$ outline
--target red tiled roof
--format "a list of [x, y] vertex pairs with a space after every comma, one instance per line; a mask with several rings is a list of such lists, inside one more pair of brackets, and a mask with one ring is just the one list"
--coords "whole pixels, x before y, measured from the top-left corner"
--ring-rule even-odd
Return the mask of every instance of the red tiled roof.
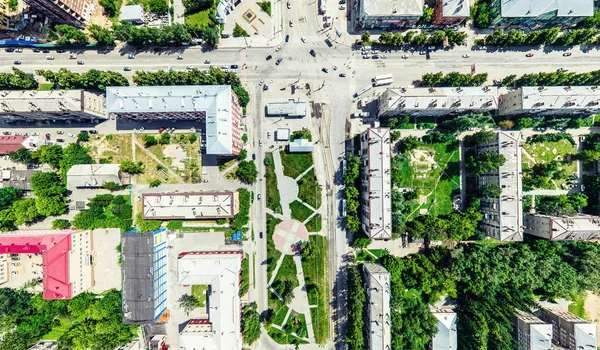
[[23, 147], [22, 144], [27, 138], [26, 136], [0, 136], [0, 155], [4, 155], [18, 150]]
[[72, 299], [72, 290], [69, 278], [69, 252], [71, 248], [71, 237], [69, 233], [61, 233], [59, 234], [10, 234], [0, 235], [0, 253], [5, 254], [32, 254], [41, 253], [43, 262], [43, 299]]

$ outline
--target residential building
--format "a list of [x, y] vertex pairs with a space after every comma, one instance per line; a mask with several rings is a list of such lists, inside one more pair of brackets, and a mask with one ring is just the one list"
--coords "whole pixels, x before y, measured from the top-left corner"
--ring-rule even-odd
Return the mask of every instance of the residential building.
[[552, 324], [546, 323], [534, 315], [520, 310], [516, 310], [514, 319], [516, 336], [518, 345], [518, 350], [550, 350], [552, 347], [552, 339], [553, 329]]
[[307, 139], [296, 139], [293, 141], [289, 143], [288, 149], [290, 153], [308, 153], [312, 152], [314, 147], [313, 142], [311, 142]]
[[208, 219], [233, 218], [239, 211], [239, 192], [232, 192], [225, 191], [221, 192], [182, 192], [160, 193], [142, 193], [143, 213], [143, 219], [177, 220], [188, 219]]
[[408, 27], [414, 25], [424, 13], [424, 0], [404, 0], [400, 1], [390, 0], [359, 0], [358, 7], [358, 15], [357, 17], [360, 28], [365, 29], [370, 29], [374, 28], [383, 29], [395, 29]]
[[364, 285], [367, 298], [365, 321], [366, 334], [365, 345], [366, 349], [371, 350], [387, 350], [391, 348], [391, 329], [390, 302], [390, 274], [382, 265], [367, 262], [363, 264]]
[[374, 239], [392, 239], [391, 188], [391, 164], [390, 131], [388, 128], [370, 128], [361, 134], [360, 139], [360, 144], [361, 148], [360, 155], [362, 159], [362, 174], [361, 178], [362, 190], [362, 229], [368, 236]]
[[499, 110], [499, 114], [505, 116], [516, 115], [521, 116], [529, 114], [532, 115], [566, 115], [571, 114], [576, 115], [600, 113], [600, 88], [597, 86], [553, 86], [549, 87], [541, 86], [536, 87], [520, 87], [501, 96]]
[[134, 4], [132, 5], [127, 5], [122, 7], [121, 12], [121, 21], [123, 22], [135, 24], [144, 24], [144, 10], [141, 4]]
[[167, 237], [165, 228], [152, 232], [141, 233], [133, 231], [127, 232], [122, 235], [122, 278], [123, 282], [122, 295], [123, 323], [130, 324], [144, 324], [157, 322], [167, 309]]
[[522, 183], [520, 132], [512, 131], [502, 131], [497, 133], [495, 139], [486, 143], [478, 143], [477, 148], [477, 153], [488, 152], [504, 155], [505, 163], [497, 169], [478, 176], [477, 180], [480, 187], [487, 184], [495, 184], [501, 188], [501, 195], [497, 198], [480, 198], [480, 209], [484, 217], [480, 222], [480, 227], [487, 236], [503, 241], [522, 241], [523, 237]]
[[467, 19], [470, 15], [470, 8], [468, 0], [436, 0], [435, 10], [432, 22], [437, 25], [450, 26], [455, 26], [459, 25]]
[[0, 136], [0, 155], [7, 155], [12, 152], [14, 152], [22, 148], [34, 149], [37, 145], [37, 138], [30, 136], [31, 137], [23, 136]]
[[36, 170], [31, 169], [21, 170], [5, 169], [0, 171], [1, 178], [0, 179], [0, 188], [5, 187], [13, 187], [25, 191], [31, 191], [30, 179], [33, 174]]
[[178, 258], [178, 285], [208, 285], [207, 296], [208, 318], [191, 319], [180, 333], [179, 339], [180, 349], [185, 350], [203, 349], [238, 350], [242, 347], [241, 328], [241, 307], [239, 293], [241, 266], [243, 258], [243, 251], [215, 251], [211, 252], [189, 252], [181, 253]]
[[133, 120], [172, 120], [203, 121], [206, 126], [206, 153], [214, 155], [237, 155], [243, 146], [240, 128], [242, 114], [238, 98], [229, 85], [203, 85], [201, 86], [156, 86], [108, 87], [106, 94], [106, 107], [108, 115], [119, 118]]
[[82, 29], [87, 25], [91, 15], [95, 10], [95, 6], [93, 2], [86, 0], [26, 0], [27, 3], [33, 8], [35, 12], [41, 12], [50, 20], [56, 24], [67, 24]]
[[580, 0], [576, 1], [562, 0], [544, 0], [540, 1], [532, 0], [492, 0], [490, 7], [491, 13], [490, 18], [492, 27], [498, 28], [519, 27], [534, 29], [553, 26], [569, 27], [575, 25], [586, 17], [593, 15], [594, 9], [593, 0]]
[[569, 349], [586, 350], [593, 350], [597, 349], [597, 332], [596, 323], [589, 322], [567, 311], [559, 309], [542, 309], [542, 319], [552, 325], [552, 342], [556, 345]]
[[8, 282], [9, 278], [9, 277], [8, 254], [0, 254], [0, 285], [4, 284], [4, 283]]
[[570, 217], [556, 217], [538, 214], [529, 214], [524, 216], [524, 233], [549, 240], [593, 240], [600, 239], [600, 216], [581, 215]]
[[86, 121], [91, 122], [98, 122], [106, 119], [104, 105], [104, 96], [80, 90], [4, 90], [0, 92], [0, 119], [9, 123], [16, 121], [27, 121], [31, 122], [40, 121], [44, 121], [48, 123], [57, 121], [76, 122]]
[[438, 321], [438, 330], [431, 340], [429, 348], [431, 350], [457, 350], [457, 315], [451, 308], [444, 308], [442, 309], [435, 309], [431, 310], [433, 315]]
[[4, 1], [0, 2], [0, 30], [6, 30], [10, 28], [11, 20], [11, 19], [18, 14], [13, 11], [12, 11], [9, 5], [9, 1]]
[[92, 258], [93, 247], [92, 230], [67, 231], [57, 230], [48, 231], [44, 230], [33, 230], [29, 231], [14, 231], [0, 234], [0, 254], [42, 254], [43, 286], [43, 299], [70, 299], [94, 286]]
[[73, 190], [77, 188], [101, 188], [106, 183], [115, 183], [118, 185], [128, 184], [130, 178], [128, 174], [121, 172], [119, 164], [81, 164], [72, 166], [67, 172], [67, 187], [69, 190]]
[[306, 102], [295, 101], [294, 99], [290, 99], [285, 102], [279, 102], [271, 103], [267, 104], [267, 116], [274, 117], [302, 118], [307, 115], [307, 106]]
[[388, 89], [378, 97], [378, 117], [385, 117], [399, 115], [430, 116], [446, 115], [456, 115], [470, 113], [482, 113], [495, 111], [498, 107], [498, 88], [492, 87], [439, 87], [435, 88], [410, 88]]

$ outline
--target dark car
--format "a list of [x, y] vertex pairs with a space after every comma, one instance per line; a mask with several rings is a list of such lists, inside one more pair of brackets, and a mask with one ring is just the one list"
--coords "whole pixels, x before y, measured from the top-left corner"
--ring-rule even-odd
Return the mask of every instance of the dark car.
[[14, 49], [12, 48], [6, 48], [5, 51], [8, 52], [14, 52]]
[[42, 50], [43, 53], [50, 53], [50, 51], [46, 49], [47, 50]]
[[268, 55], [266, 58], [267, 61], [271, 59], [272, 59], [272, 55]]
[[269, 90], [269, 86], [265, 84], [264, 86], [263, 84], [263, 91], [265, 91]]
[[263, 236], [263, 234], [262, 230], [259, 234], [259, 236], [262, 240]]
[[277, 62], [276, 60], [276, 65], [278, 65], [282, 62], [282, 58], [278, 58]]
[[328, 73], [328, 69], [326, 68], [322, 68], [322, 70], [324, 73]]
[[57, 49], [56, 52], [59, 53], [63, 53], [66, 51], [62, 49]]
[[238, 69], [238, 65], [234, 65], [236, 64], [232, 65], [229, 67], [232, 69]]
[[22, 62], [17, 60], [13, 62], [15, 65], [20, 65], [21, 63]]
[[339, 76], [340, 77], [344, 78], [345, 76], [346, 78], [346, 74], [344, 73], [340, 73]]
[[89, 130], [89, 134], [96, 134], [99, 133], [95, 130]]
[[310, 52], [310, 54], [314, 57], [316, 57], [316, 52], [315, 51], [311, 49]]
[[252, 156], [252, 159], [255, 160], [256, 160], [256, 156], [255, 152]]
[[59, 138], [55, 140], [57, 141], [56, 142], [60, 143], [64, 142], [64, 139], [60, 138]]
[[289, 35], [286, 35], [285, 40], [285, 42], [289, 42]]
[[50, 133], [46, 133], [45, 136], [46, 140], [50, 140], [51, 138], [51, 134]]
[[41, 51], [39, 49], [35, 48], [32, 50], [34, 53], [38, 53]]

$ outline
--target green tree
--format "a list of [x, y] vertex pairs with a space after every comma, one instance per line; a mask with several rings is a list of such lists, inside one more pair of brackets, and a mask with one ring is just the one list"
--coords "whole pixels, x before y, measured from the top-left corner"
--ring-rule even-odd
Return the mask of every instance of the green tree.
[[170, 144], [171, 138], [171, 137], [170, 133], [166, 132], [162, 132], [164, 133], [161, 133], [159, 138], [158, 141], [159, 144], [164, 145]]
[[70, 223], [68, 220], [62, 219], [56, 219], [52, 221], [52, 229], [65, 229], [70, 227]]
[[[90, 32], [90, 36], [95, 40], [98, 45], [103, 46], [115, 46], [115, 36], [113, 31], [107, 28], [102, 27], [96, 24], [90, 24], [87, 28]], [[118, 12], [118, 8], [107, 10], [107, 7], [102, 3], [109, 3], [115, 5], [116, 0], [100, 0], [100, 4], [104, 6], [105, 12], [107, 13], [111, 12], [112, 16]]]
[[198, 138], [197, 134], [190, 134], [188, 138], [188, 141], [190, 144], [195, 142], [199, 139]]
[[31, 156], [36, 159], [41, 163], [50, 164], [53, 168], [58, 169], [63, 158], [63, 148], [59, 145], [41, 145], [38, 149], [32, 152]]
[[481, 186], [480, 185], [479, 192], [481, 197], [486, 198], [499, 198], [502, 192], [502, 189], [496, 184], [492, 183], [488, 183]]
[[32, 159], [32, 155], [30, 150], [26, 148], [22, 147], [24, 148], [21, 148], [16, 151], [9, 153], [9, 157], [11, 161], [18, 163], [27, 164], [31, 163]]
[[158, 141], [154, 136], [146, 134], [143, 137], [144, 146], [147, 148], [148, 148], [157, 144], [158, 144]]
[[256, 303], [243, 305], [242, 314], [242, 331], [244, 339], [244, 343], [247, 345], [250, 345], [260, 338], [260, 320]]
[[120, 170], [127, 173], [132, 174], [140, 174], [144, 172], [145, 164], [144, 166], [143, 162], [139, 161], [135, 163], [134, 162], [129, 160], [126, 160], [120, 163]]
[[63, 214], [67, 208], [65, 198], [61, 196], [51, 196], [49, 197], [40, 197], [36, 198], [36, 206], [38, 213], [42, 216], [50, 216]]
[[233, 36], [236, 37], [250, 37], [250, 36], [247, 31], [246, 31], [240, 26], [236, 22], [233, 32]]
[[36, 208], [36, 200], [31, 198], [27, 198], [29, 199], [24, 199], [14, 202], [11, 208], [15, 218], [14, 225], [19, 226], [25, 224], [29, 224], [37, 220], [40, 216]]
[[242, 161], [246, 160], [247, 156], [247, 151], [246, 149], [242, 149], [239, 153], [238, 156], [238, 160]]
[[238, 168], [236, 171], [236, 175], [239, 180], [244, 183], [252, 184], [257, 181], [258, 172], [254, 161], [240, 161]]
[[0, 188], [0, 210], [3, 210], [10, 207], [12, 204], [14, 202], [21, 197], [22, 193], [23, 193], [22, 190], [12, 187], [4, 187]]
[[[120, 7], [120, 1], [114, 0], [100, 0], [99, 3], [103, 8], [104, 9], [104, 13], [109, 17], [113, 17], [119, 13]], [[88, 26], [88, 30], [89, 29], [91, 33], [93, 31], [89, 28], [93, 26]]]
[[117, 183], [113, 182], [105, 182], [104, 184], [103, 182], [102, 188], [107, 190], [114, 191], [120, 189], [122, 186]]
[[248, 135], [245, 133], [244, 133], [241, 138], [244, 143], [247, 143], [248, 141]]
[[474, 24], [476, 28], [482, 28], [484, 29], [489, 27], [491, 23], [490, 18], [490, 11], [487, 6], [489, 6], [487, 2], [481, 2], [474, 6], [471, 12], [474, 18]]
[[177, 230], [182, 228], [183, 226], [183, 221], [181, 220], [169, 220], [166, 227], [169, 230]]
[[165, 14], [167, 14], [168, 10], [168, 4], [166, 0], [149, 0], [148, 5], [150, 12], [155, 13], [160, 15]]
[[466, 165], [467, 170], [472, 172], [478, 176], [496, 170], [505, 163], [506, 159], [503, 155], [491, 152], [483, 152], [479, 154], [478, 153], [477, 157], [470, 156], [468, 161]]
[[163, 182], [159, 179], [155, 180], [154, 180], [149, 183], [149, 187], [151, 188], [160, 186], [162, 183]]
[[361, 36], [361, 40], [363, 43], [367, 43], [370, 42], [370, 33], [368, 30], [364, 32]]
[[60, 196], [64, 197], [66, 194], [66, 188], [65, 188], [61, 178], [57, 173], [51, 172], [41, 172], [37, 171], [31, 176], [30, 180], [30, 184], [34, 193], [38, 198], [41, 197]]
[[218, 45], [219, 41], [219, 35], [216, 29], [211, 27], [209, 27], [204, 29], [202, 34], [202, 38], [208, 45], [212, 47], [216, 47]]
[[210, 8], [214, 5], [214, 1], [212, 0], [183, 0], [183, 4], [185, 8], [186, 12], [186, 14], [191, 14], [205, 10]]
[[600, 151], [591, 149], [584, 149], [577, 154], [578, 159], [588, 163], [591, 162], [599, 161], [600, 159]]
[[434, 12], [434, 8], [432, 7], [428, 7], [426, 4], [423, 9], [423, 14], [419, 19], [417, 23], [418, 25], [422, 25], [430, 23], [433, 17]]
[[358, 267], [354, 265], [349, 265], [347, 273], [347, 282], [346, 305], [348, 319], [345, 337], [348, 350], [361, 350], [365, 348], [365, 343], [363, 334], [364, 322], [363, 312], [366, 301], [365, 291], [361, 274]]
[[179, 301], [179, 305], [189, 316], [189, 313], [198, 307], [199, 302], [197, 298], [195, 296], [187, 294], [185, 294], [180, 297]]
[[88, 142], [89, 140], [89, 136], [88, 132], [82, 131], [77, 136], [77, 141], [80, 142]]
[[272, 286], [279, 294], [284, 303], [285, 304], [289, 304], [292, 300], [294, 298], [294, 294], [293, 290], [294, 288], [294, 284], [291, 280], [283, 279], [284, 280], [279, 279], [274, 282]]

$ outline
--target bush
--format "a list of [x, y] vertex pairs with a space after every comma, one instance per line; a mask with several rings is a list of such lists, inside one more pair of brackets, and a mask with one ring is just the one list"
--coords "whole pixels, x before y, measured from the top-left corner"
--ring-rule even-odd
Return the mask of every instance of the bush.
[[155, 137], [151, 135], [145, 134], [143, 137], [144, 146], [147, 148], [155, 145], [159, 142], [158, 141]]
[[264, 1], [260, 2], [257, 2], [258, 5], [261, 9], [263, 11], [269, 15], [270, 17], [271, 15], [271, 2], [269, 1]]
[[233, 32], [233, 36], [236, 37], [250, 37], [250, 35], [240, 26], [236, 22]]
[[164, 132], [160, 134], [159, 141], [158, 139], [159, 144], [164, 145], [170, 144], [171, 138], [171, 136], [169, 132]]
[[142, 163], [144, 162], [139, 161], [135, 163], [129, 160], [126, 160], [120, 163], [120, 170], [127, 173], [132, 174], [140, 174], [144, 172], [144, 167], [146, 166]]
[[52, 229], [65, 229], [69, 227], [70, 227], [70, 223], [68, 220], [62, 219], [56, 219], [52, 221]]
[[183, 226], [183, 221], [181, 220], [169, 220], [166, 227], [169, 230], [177, 230], [182, 228]]
[[162, 183], [162, 181], [157, 179], [158, 180], [154, 180], [149, 183], [150, 188], [157, 187], [161, 185]]

